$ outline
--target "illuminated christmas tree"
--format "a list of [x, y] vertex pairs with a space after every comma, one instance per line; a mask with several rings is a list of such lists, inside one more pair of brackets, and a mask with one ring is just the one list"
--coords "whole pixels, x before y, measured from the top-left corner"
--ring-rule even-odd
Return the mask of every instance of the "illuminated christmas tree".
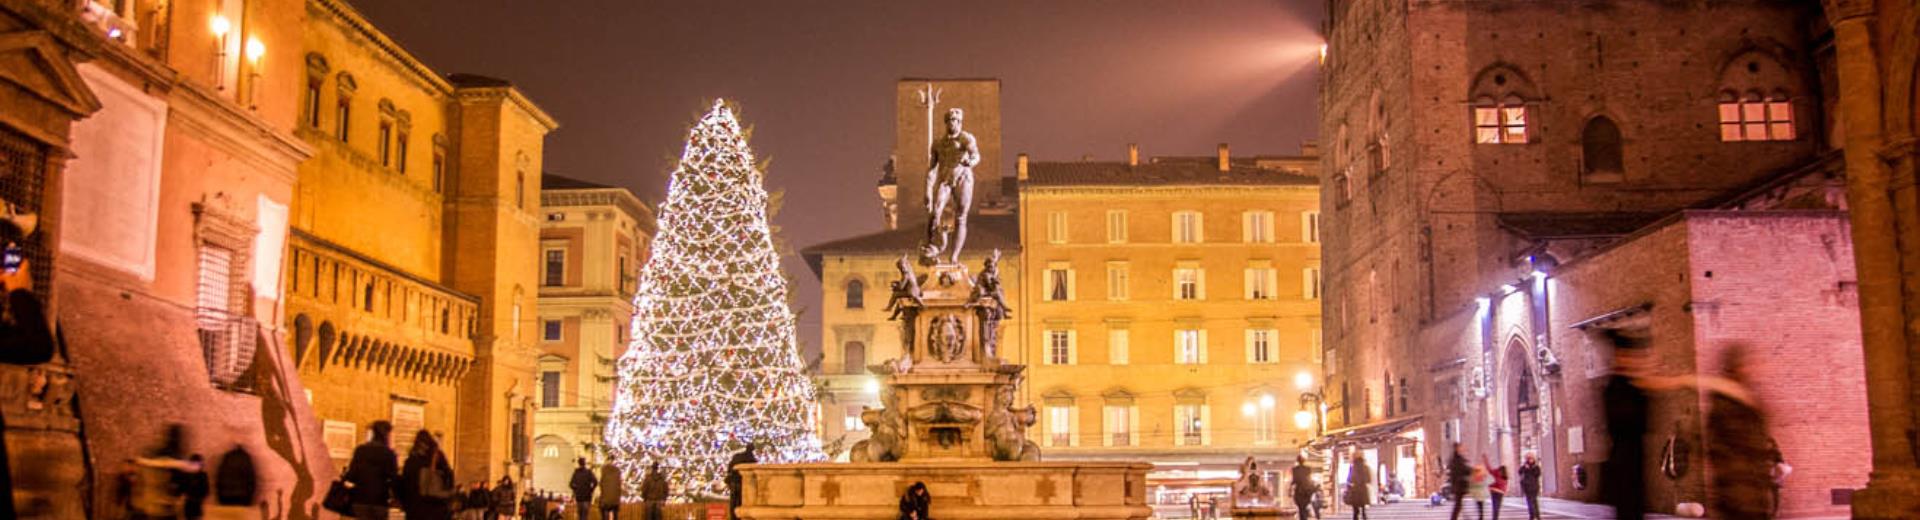
[[732, 110], [722, 100], [694, 125], [670, 181], [650, 259], [644, 266], [636, 296], [631, 346], [619, 361], [615, 404], [606, 437], [626, 482], [627, 496], [636, 496], [640, 479], [650, 463], [660, 462], [677, 497], [725, 496], [723, 479], [729, 457], [752, 442], [761, 463], [825, 460], [813, 428], [819, 413], [797, 349], [794, 314], [787, 304], [788, 285], [782, 274], [767, 216], [768, 195], [744, 133]]

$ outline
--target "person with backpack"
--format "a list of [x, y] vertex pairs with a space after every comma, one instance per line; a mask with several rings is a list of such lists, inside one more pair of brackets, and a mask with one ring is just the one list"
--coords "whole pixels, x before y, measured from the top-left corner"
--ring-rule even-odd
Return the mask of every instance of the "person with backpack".
[[400, 474], [395, 494], [408, 520], [451, 520], [451, 502], [456, 493], [451, 467], [433, 435], [423, 429], [416, 435]]

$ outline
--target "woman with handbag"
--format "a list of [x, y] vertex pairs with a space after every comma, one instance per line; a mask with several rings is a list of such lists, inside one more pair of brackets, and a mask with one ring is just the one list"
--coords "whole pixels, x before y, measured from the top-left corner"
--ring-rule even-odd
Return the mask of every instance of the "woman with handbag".
[[396, 491], [396, 495], [408, 520], [451, 520], [451, 500], [455, 493], [451, 468], [435, 439], [429, 432], [422, 430], [416, 436], [402, 469]]

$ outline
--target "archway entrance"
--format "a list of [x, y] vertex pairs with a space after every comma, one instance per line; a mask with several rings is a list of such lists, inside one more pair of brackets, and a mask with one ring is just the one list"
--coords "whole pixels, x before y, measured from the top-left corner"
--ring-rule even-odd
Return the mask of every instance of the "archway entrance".
[[1536, 454], [1543, 469], [1542, 482], [1542, 494], [1554, 489], [1554, 464], [1555, 454], [1551, 424], [1553, 413], [1543, 381], [1533, 366], [1530, 346], [1516, 338], [1508, 343], [1502, 368], [1503, 375], [1501, 388], [1504, 392], [1502, 418], [1507, 424], [1500, 448], [1501, 460], [1495, 464], [1507, 464], [1517, 490], [1518, 468], [1526, 453]]
[[534, 441], [532, 488], [542, 490], [556, 492], [566, 492], [571, 475], [574, 468], [575, 450], [564, 438], [547, 434]]

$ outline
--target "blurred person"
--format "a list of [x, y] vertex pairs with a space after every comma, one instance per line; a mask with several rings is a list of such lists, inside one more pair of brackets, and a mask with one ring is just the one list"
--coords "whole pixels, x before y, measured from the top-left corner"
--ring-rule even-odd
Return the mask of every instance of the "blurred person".
[[665, 473], [659, 469], [659, 465], [657, 462], [650, 464], [640, 486], [641, 495], [644, 502], [644, 520], [662, 520], [664, 505], [670, 494], [669, 486], [665, 477]]
[[595, 489], [598, 485], [598, 480], [593, 471], [589, 469], [585, 458], [578, 458], [576, 467], [569, 482], [569, 486], [573, 494], [577, 520], [588, 520], [591, 511]]
[[517, 495], [515, 494], [514, 483], [510, 476], [503, 475], [493, 489], [492, 510], [488, 516], [489, 520], [507, 517], [513, 517], [516, 513], [516, 503]]
[[343, 477], [350, 487], [355, 520], [387, 520], [394, 488], [398, 475], [397, 455], [390, 446], [391, 423], [382, 420], [371, 423], [369, 440], [355, 448]]
[[1523, 455], [1523, 462], [1518, 471], [1522, 490], [1528, 510], [1528, 520], [1541, 520], [1538, 504], [1538, 497], [1541, 490], [1542, 469], [1539, 464], [1535, 453], [1529, 452]]
[[916, 482], [909, 487], [901, 498], [899, 504], [899, 520], [929, 520], [929, 512], [931, 497], [927, 487], [923, 482]]
[[1472, 468], [1465, 456], [1462, 444], [1456, 442], [1453, 446], [1453, 453], [1447, 464], [1447, 471], [1448, 479], [1447, 486], [1448, 496], [1454, 503], [1449, 520], [1458, 520], [1464, 503]]
[[466, 512], [463, 516], [472, 520], [483, 520], [492, 514], [492, 493], [484, 479], [471, 485], [462, 503], [463, 512]]
[[415, 437], [400, 473], [395, 493], [408, 520], [451, 520], [451, 502], [456, 494], [451, 467], [434, 436], [429, 431], [421, 430]]
[[174, 472], [175, 483], [182, 497], [181, 517], [187, 520], [199, 520], [205, 517], [206, 510], [205, 502], [210, 493], [210, 480], [206, 471], [203, 457], [198, 453], [188, 456], [189, 468]]
[[1750, 379], [1744, 345], [1731, 345], [1722, 353], [1723, 376], [1700, 378], [1700, 383], [1709, 394], [1711, 407], [1707, 419], [1708, 459], [1712, 469], [1712, 492], [1709, 513], [1712, 518], [1733, 520], [1768, 519], [1773, 518], [1774, 472], [1776, 458], [1764, 413], [1758, 398], [1747, 383]]
[[[614, 463], [609, 462], [601, 466], [600, 477], [600, 490], [597, 507], [597, 518], [601, 520], [617, 520], [619, 507], [625, 491], [621, 472]], [[642, 487], [645, 483], [643, 478]]]
[[1614, 366], [1603, 387], [1602, 400], [1609, 442], [1608, 457], [1601, 475], [1601, 492], [1605, 502], [1613, 507], [1617, 520], [1642, 520], [1645, 516], [1646, 493], [1645, 438], [1650, 420], [1650, 397], [1638, 380], [1648, 374], [1651, 361], [1642, 341], [1628, 337], [1616, 329], [1608, 329], [1600, 334], [1602, 340], [1612, 347]]
[[743, 464], [754, 464], [758, 462], [754, 444], [748, 443], [744, 450], [736, 454], [729, 460], [725, 477], [725, 484], [729, 491], [728, 520], [738, 520], [736, 509], [742, 504], [742, 493], [743, 479], [737, 467]]
[[1508, 490], [1509, 480], [1508, 467], [1501, 465], [1489, 471], [1492, 481], [1488, 489], [1490, 496], [1493, 513], [1492, 520], [1499, 520], [1503, 499]]
[[1317, 487], [1313, 480], [1312, 473], [1312, 468], [1308, 466], [1306, 454], [1302, 453], [1296, 457], [1296, 464], [1291, 470], [1291, 495], [1297, 510], [1297, 518], [1304, 520], [1317, 517], [1311, 506], [1312, 499]]
[[1479, 519], [1484, 520], [1486, 516], [1486, 506], [1491, 494], [1491, 487], [1493, 480], [1490, 472], [1483, 466], [1476, 465], [1471, 467], [1468, 481], [1466, 497], [1475, 503]]
[[134, 459], [136, 470], [130, 495], [131, 519], [175, 519], [182, 513], [185, 500], [180, 484], [185, 478], [182, 473], [198, 470], [198, 465], [185, 458], [185, 430], [183, 425], [176, 423], [168, 426], [160, 443], [143, 456]]
[[1371, 485], [1373, 481], [1372, 470], [1367, 464], [1364, 456], [1356, 453], [1352, 459], [1352, 464], [1347, 481], [1347, 494], [1345, 502], [1353, 507], [1353, 520], [1360, 520], [1368, 517], [1366, 510], [1372, 503]]
[[1771, 457], [1773, 464], [1771, 473], [1772, 481], [1772, 492], [1770, 513], [1776, 518], [1779, 514], [1784, 480], [1792, 473], [1793, 467], [1785, 461], [1783, 453], [1774, 439], [1769, 439]]

